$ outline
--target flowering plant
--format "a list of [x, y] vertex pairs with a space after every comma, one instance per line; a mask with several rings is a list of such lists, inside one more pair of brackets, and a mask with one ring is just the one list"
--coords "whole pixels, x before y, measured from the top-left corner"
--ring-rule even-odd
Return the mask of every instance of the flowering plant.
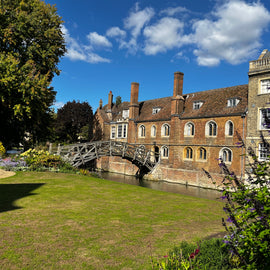
[[2, 157], [5, 153], [6, 152], [5, 148], [2, 143], [1, 141], [0, 143], [0, 157]]
[[14, 171], [27, 170], [27, 166], [25, 161], [23, 160], [18, 160], [8, 157], [10, 158], [0, 159], [0, 167], [7, 171]]
[[152, 261], [152, 269], [161, 270], [173, 270], [177, 269], [181, 270], [198, 269], [222, 269], [224, 270], [231, 269], [229, 263], [229, 255], [227, 247], [224, 247], [222, 241], [219, 239], [208, 239], [202, 241], [197, 245], [192, 243], [182, 242], [179, 247], [174, 247], [173, 251], [170, 251], [168, 255], [163, 256], [158, 262]]
[[[229, 247], [232, 254], [231, 264], [242, 269], [270, 269], [270, 188], [270, 160], [259, 161], [253, 150], [249, 147], [248, 152], [248, 162], [246, 172], [246, 179], [240, 179], [232, 172], [228, 168], [225, 163], [221, 160], [219, 165], [224, 173], [222, 196], [221, 198], [226, 201], [224, 209], [227, 215], [227, 219], [222, 219], [222, 222], [226, 229], [227, 233], [224, 239], [224, 243]], [[241, 141], [241, 147], [244, 147], [244, 143]], [[209, 173], [206, 174], [211, 177]]]
[[51, 154], [47, 151], [43, 150], [30, 149], [20, 155], [20, 157], [24, 158], [24, 159], [31, 169], [44, 168], [49, 168], [53, 167], [55, 168], [60, 166], [64, 163], [63, 162], [60, 156], [55, 155]]

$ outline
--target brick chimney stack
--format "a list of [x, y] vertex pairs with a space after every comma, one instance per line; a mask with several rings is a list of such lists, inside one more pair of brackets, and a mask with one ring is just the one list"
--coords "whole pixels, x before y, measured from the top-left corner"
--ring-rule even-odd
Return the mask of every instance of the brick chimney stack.
[[173, 97], [180, 96], [184, 95], [183, 94], [183, 78], [184, 74], [181, 72], [175, 72], [174, 75], [174, 84]]
[[139, 94], [139, 83], [133, 82], [131, 84], [131, 95], [129, 109], [130, 113], [129, 111], [130, 119], [132, 119], [134, 120], [138, 117], [139, 113], [138, 92]]
[[174, 84], [173, 95], [171, 103], [171, 116], [175, 116], [179, 117], [179, 115], [183, 112], [184, 108], [184, 99], [182, 95], [183, 95], [183, 80], [184, 74], [181, 72], [175, 72], [174, 75]]
[[99, 109], [102, 109], [103, 105], [103, 103], [102, 99], [100, 99], [99, 104]]
[[131, 84], [131, 92], [130, 105], [138, 104], [138, 99], [139, 87], [139, 83], [133, 82]]
[[129, 109], [129, 116], [128, 135], [128, 142], [136, 142], [137, 130], [136, 122], [135, 122], [139, 115], [139, 105], [138, 101], [139, 87], [139, 83], [134, 82], [132, 83], [131, 84], [131, 95]]
[[108, 97], [108, 110], [111, 110], [112, 108], [113, 100], [113, 96], [112, 91], [110, 91]]

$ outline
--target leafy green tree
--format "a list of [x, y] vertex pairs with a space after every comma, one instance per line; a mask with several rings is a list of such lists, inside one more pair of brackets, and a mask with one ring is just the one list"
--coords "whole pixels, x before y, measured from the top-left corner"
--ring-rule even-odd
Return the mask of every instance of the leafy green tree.
[[4, 145], [9, 146], [23, 142], [24, 136], [28, 135], [32, 143], [39, 141], [45, 140], [49, 132], [52, 117], [52, 113], [50, 107], [54, 101], [56, 93], [50, 85], [55, 74], [59, 76], [60, 72], [57, 65], [65, 52], [64, 38], [61, 29], [62, 19], [57, 15], [55, 6], [48, 5], [39, 0], [1, 0], [0, 5], [0, 130], [0, 139]]
[[93, 136], [92, 137], [93, 123], [93, 114], [92, 107], [86, 102], [81, 103], [73, 100], [72, 102], [67, 102], [62, 108], [58, 109], [57, 113], [56, 124], [56, 135], [60, 141], [69, 142], [77, 142], [80, 136], [82, 140], [91, 140]]
[[117, 96], [116, 99], [116, 103], [115, 101], [116, 106], [120, 105], [122, 102], [121, 96]]

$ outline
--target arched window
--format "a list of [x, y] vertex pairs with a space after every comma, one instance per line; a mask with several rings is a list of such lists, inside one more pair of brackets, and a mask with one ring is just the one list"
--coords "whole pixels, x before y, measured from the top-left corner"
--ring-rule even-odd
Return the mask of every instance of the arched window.
[[206, 126], [206, 136], [217, 136], [217, 124], [213, 121], [211, 121], [207, 123]]
[[140, 125], [139, 128], [139, 137], [145, 137], [145, 126], [144, 125]]
[[233, 136], [234, 130], [234, 126], [232, 121], [227, 121], [225, 125], [225, 135], [228, 136]]
[[169, 136], [170, 134], [170, 126], [168, 124], [164, 124], [162, 127], [161, 134], [163, 136]]
[[184, 133], [185, 136], [194, 136], [195, 132], [195, 128], [193, 123], [189, 122], [185, 124]]
[[193, 151], [191, 147], [189, 147], [185, 148], [185, 152], [184, 150], [185, 155], [184, 158], [187, 159], [193, 159]]
[[152, 125], [151, 130], [151, 137], [156, 137], [156, 126], [154, 125]]
[[161, 154], [162, 158], [168, 158], [169, 156], [169, 148], [166, 146], [162, 146], [161, 150]]
[[199, 160], [206, 160], [207, 158], [207, 153], [205, 148], [201, 147], [198, 149], [198, 155], [197, 156]]
[[226, 163], [227, 162], [232, 162], [232, 151], [228, 148], [224, 148], [220, 150], [220, 157], [222, 160], [222, 161]]

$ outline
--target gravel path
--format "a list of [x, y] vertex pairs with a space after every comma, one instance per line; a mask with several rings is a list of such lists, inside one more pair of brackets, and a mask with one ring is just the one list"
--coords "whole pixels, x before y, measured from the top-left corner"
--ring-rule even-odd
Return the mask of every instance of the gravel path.
[[9, 177], [15, 175], [15, 172], [9, 171], [5, 171], [1, 169], [0, 170], [0, 178], [4, 178]]

